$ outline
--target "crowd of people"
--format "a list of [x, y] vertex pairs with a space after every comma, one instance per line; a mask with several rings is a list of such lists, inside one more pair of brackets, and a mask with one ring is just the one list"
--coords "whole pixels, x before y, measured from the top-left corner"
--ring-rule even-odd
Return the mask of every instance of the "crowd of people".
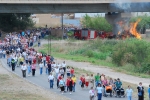
[[[49, 33], [47, 29], [43, 29], [37, 30], [29, 30], [18, 32], [14, 32], [6, 35], [6, 36], [3, 41], [0, 41], [0, 58], [6, 58], [8, 66], [12, 68], [12, 72], [13, 70], [14, 72], [16, 67], [20, 67], [22, 71], [22, 75], [24, 79], [26, 76], [26, 72], [30, 77], [32, 74], [33, 78], [35, 75], [36, 69], [39, 68], [39, 74], [42, 75], [45, 69], [45, 74], [49, 75], [48, 76], [48, 80], [50, 87], [52, 90], [55, 82], [53, 81], [57, 81], [56, 82], [57, 87], [63, 95], [64, 92], [68, 92], [71, 94], [76, 91], [77, 77], [76, 79], [74, 67], [71, 67], [67, 66], [65, 61], [61, 63], [56, 63], [54, 59], [51, 55], [45, 54], [43, 54], [37, 51], [33, 48], [33, 44], [37, 43], [39, 47], [41, 43], [40, 44], [41, 38], [42, 38], [47, 34]], [[105, 97], [109, 96], [107, 95], [109, 92], [110, 96], [116, 95], [114, 96], [123, 96], [127, 95], [128, 100], [132, 100], [132, 95], [133, 91], [129, 85], [125, 92], [123, 88], [122, 87], [122, 83], [119, 78], [114, 80], [111, 78], [107, 79], [105, 75], [97, 73], [98, 74], [94, 76], [93, 74], [89, 75], [90, 74], [82, 75], [79, 80], [79, 84], [83, 90], [85, 86], [87, 89], [90, 85], [90, 90], [89, 92], [90, 96], [90, 100], [94, 100], [95, 96], [97, 96], [98, 100], [102, 100], [102, 93]], [[138, 88], [137, 86], [138, 92], [138, 100], [144, 100], [144, 87], [143, 87], [141, 82], [140, 82]], [[149, 96], [149, 100], [150, 100], [150, 87], [148, 90]]]

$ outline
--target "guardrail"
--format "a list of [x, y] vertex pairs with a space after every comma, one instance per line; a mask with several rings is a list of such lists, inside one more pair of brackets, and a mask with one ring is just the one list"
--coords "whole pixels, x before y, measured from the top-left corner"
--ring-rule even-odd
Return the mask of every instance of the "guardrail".
[[145, 2], [149, 2], [150, 4], [150, 0], [0, 0], [0, 3], [9, 3], [7, 4], [12, 3], [16, 4], [15, 3], [17, 4], [18, 3], [23, 3], [21, 4], [26, 3], [39, 3], [37, 4], [42, 3], [73, 3], [71, 4], [76, 3], [136, 3]]

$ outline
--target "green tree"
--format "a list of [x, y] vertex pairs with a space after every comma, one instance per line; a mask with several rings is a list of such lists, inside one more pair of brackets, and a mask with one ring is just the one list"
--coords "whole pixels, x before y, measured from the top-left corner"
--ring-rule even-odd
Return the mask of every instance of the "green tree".
[[98, 14], [93, 17], [91, 17], [86, 14], [83, 18], [82, 23], [84, 27], [98, 30], [103, 31], [109, 32], [112, 31], [112, 27], [107, 21], [104, 17], [102, 17]]
[[14, 31], [15, 29], [19, 30], [23, 30], [27, 28], [28, 27], [32, 27], [34, 24], [32, 20], [30, 19], [30, 15], [32, 14], [24, 14], [20, 13], [18, 14], [0, 14], [0, 28], [2, 31], [11, 32], [9, 31]]

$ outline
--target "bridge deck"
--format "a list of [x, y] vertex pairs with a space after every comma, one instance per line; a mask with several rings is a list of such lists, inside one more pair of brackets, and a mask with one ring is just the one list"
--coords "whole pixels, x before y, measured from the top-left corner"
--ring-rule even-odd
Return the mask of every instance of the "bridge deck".
[[129, 0], [131, 1], [127, 0], [0, 0], [0, 4], [4, 4], [2, 3], [7, 4], [90, 4], [105, 3], [135, 3], [146, 2], [150, 2], [150, 0]]

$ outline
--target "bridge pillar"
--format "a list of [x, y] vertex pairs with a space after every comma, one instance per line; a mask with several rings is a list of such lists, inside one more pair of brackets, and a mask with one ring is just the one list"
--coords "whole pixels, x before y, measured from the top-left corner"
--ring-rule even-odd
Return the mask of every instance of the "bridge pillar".
[[107, 13], [109, 14], [105, 14], [105, 17], [108, 22], [113, 26], [113, 34], [117, 34], [120, 30], [120, 29], [117, 23], [122, 20], [128, 20], [128, 22], [131, 17], [131, 13]]

